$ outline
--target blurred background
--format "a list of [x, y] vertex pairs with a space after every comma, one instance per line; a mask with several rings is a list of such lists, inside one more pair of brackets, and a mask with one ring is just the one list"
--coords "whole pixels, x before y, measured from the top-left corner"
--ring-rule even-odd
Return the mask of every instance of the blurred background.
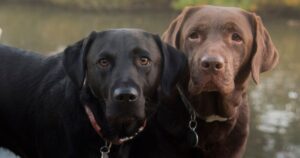
[[[280, 64], [271, 72], [262, 74], [261, 83], [257, 85], [252, 84], [249, 92], [249, 96], [251, 108], [251, 129], [245, 158], [300, 158], [300, 152], [300, 52], [300, 0], [183, 0], [68, 0], [0, 0], [0, 43], [34, 51], [44, 54], [57, 52], [88, 35], [93, 30], [103, 30], [111, 28], [130, 27], [143, 29], [158, 34], [162, 34], [174, 17], [176, 17], [182, 8], [188, 5], [209, 4], [227, 6], [235, 6], [256, 12], [261, 15], [264, 22], [271, 35], [273, 40], [279, 51], [280, 55]], [[17, 156], [0, 147], [0, 158], [16, 158]]]

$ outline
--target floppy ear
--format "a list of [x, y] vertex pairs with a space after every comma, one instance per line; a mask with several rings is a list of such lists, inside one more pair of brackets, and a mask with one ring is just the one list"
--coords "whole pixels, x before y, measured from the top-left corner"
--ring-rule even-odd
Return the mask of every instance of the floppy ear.
[[274, 45], [268, 32], [264, 26], [260, 17], [253, 13], [252, 15], [254, 20], [254, 42], [252, 51], [253, 55], [252, 59], [251, 68], [252, 77], [256, 84], [260, 83], [259, 82], [259, 74], [266, 71], [273, 69], [277, 64], [279, 59], [278, 52]]
[[162, 38], [163, 41], [168, 43], [174, 47], [178, 49], [180, 48], [180, 39], [181, 29], [184, 22], [187, 18], [188, 17], [190, 17], [193, 13], [201, 8], [202, 7], [185, 7], [183, 11], [174, 19], [168, 27], [167, 30], [163, 33]]
[[82, 87], [85, 76], [86, 71], [86, 55], [92, 42], [96, 35], [96, 32], [93, 31], [88, 37], [79, 41], [72, 45], [67, 47], [64, 51], [63, 58], [63, 65], [66, 72], [69, 77], [75, 84], [80, 90]]
[[163, 33], [162, 37], [163, 41], [164, 41], [177, 48], [179, 48], [180, 34], [180, 30], [182, 22], [184, 15], [183, 17], [183, 13], [182, 13], [172, 21], [167, 30]]
[[158, 35], [154, 35], [154, 38], [161, 51], [162, 61], [161, 82], [161, 88], [163, 93], [168, 96], [170, 95], [177, 82], [185, 75], [185, 71], [187, 67], [187, 60], [185, 56], [182, 52], [167, 44], [161, 41], [160, 37]]

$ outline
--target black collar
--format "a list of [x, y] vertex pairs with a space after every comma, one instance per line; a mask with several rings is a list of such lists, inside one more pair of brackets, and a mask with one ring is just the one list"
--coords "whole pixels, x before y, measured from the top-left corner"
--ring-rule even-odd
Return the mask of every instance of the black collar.
[[199, 140], [198, 139], [198, 135], [196, 131], [197, 126], [197, 122], [196, 118], [200, 116], [199, 115], [193, 107], [187, 98], [184, 94], [182, 89], [180, 85], [177, 84], [176, 87], [180, 95], [182, 101], [188, 111], [190, 115], [190, 119], [188, 124], [189, 126], [188, 137], [188, 141], [193, 147], [197, 147], [198, 145]]
[[185, 95], [182, 89], [182, 87], [178, 84], [177, 83], [176, 87], [180, 95], [182, 101], [188, 111], [191, 116], [191, 117], [195, 118], [200, 116], [199, 115], [191, 104], [187, 97]]

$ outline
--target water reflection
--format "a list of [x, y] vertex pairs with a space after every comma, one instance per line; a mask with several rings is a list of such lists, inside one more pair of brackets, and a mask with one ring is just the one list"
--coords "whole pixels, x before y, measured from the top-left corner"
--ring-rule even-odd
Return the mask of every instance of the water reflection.
[[250, 94], [251, 110], [251, 133], [248, 145], [247, 154], [246, 158], [257, 158], [255, 157], [267, 158], [271, 157], [278, 158], [296, 158], [300, 157], [300, 137], [298, 137], [300, 130], [300, 120], [299, 115], [300, 109], [299, 105], [300, 101], [299, 95], [300, 81], [300, 72], [299, 53], [297, 53], [300, 47], [299, 43], [300, 27], [296, 26], [289, 27], [286, 20], [278, 20], [267, 21], [267, 25], [273, 38], [274, 42], [278, 49], [280, 54], [280, 63], [277, 68], [273, 71], [263, 75], [262, 81], [260, 85], [252, 87]]
[[[269, 22], [265, 17], [265, 22], [269, 30], [274, 42], [280, 53], [280, 63], [276, 69], [270, 72], [261, 75], [261, 84], [254, 86], [253, 84], [249, 93], [249, 100], [251, 107], [251, 122], [250, 137], [245, 158], [293, 158], [300, 157], [300, 137], [298, 136], [300, 132], [300, 90], [300, 53], [297, 51], [300, 50], [300, 25], [291, 25], [289, 24], [292, 19], [269, 19]], [[161, 12], [155, 13], [151, 12], [125, 13], [90, 13], [41, 7], [24, 6], [4, 4], [0, 4], [0, 28], [2, 28], [2, 35], [0, 35], [0, 43], [4, 43], [16, 46], [21, 48], [28, 49], [43, 53], [48, 53], [63, 49], [67, 44], [71, 44], [87, 35], [92, 30], [101, 30], [110, 28], [129, 27], [141, 28], [152, 32], [161, 34], [167, 27], [170, 22], [176, 15], [176, 13]], [[3, 152], [0, 148], [0, 157]]]
[[128, 27], [141, 28], [156, 33], [162, 33], [162, 32], [170, 21], [173, 14], [167, 13], [146, 12], [146, 13], [141, 12], [137, 13], [121, 13], [107, 12], [109, 13], [101, 12], [95, 13], [79, 11], [66, 10], [43, 7], [32, 7], [32, 5], [26, 5], [0, 4], [0, 26], [3, 30], [1, 43], [8, 43], [16, 46], [46, 53], [50, 51], [54, 51], [68, 44], [70, 44], [82, 38], [87, 35], [93, 30], [100, 30], [112, 28]]

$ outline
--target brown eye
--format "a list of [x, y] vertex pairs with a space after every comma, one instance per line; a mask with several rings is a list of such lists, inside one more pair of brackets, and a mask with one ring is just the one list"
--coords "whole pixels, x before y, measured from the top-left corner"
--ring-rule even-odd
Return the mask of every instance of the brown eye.
[[196, 32], [192, 32], [189, 36], [188, 39], [193, 42], [200, 42], [201, 38], [201, 37], [200, 33], [195, 31]]
[[189, 39], [192, 40], [196, 40], [200, 39], [200, 35], [199, 32], [193, 32], [189, 35]]
[[150, 60], [146, 57], [142, 57], [138, 58], [138, 59], [137, 63], [140, 65], [144, 66], [148, 66], [150, 64]]
[[109, 60], [107, 59], [100, 59], [98, 62], [98, 63], [101, 68], [105, 68], [109, 66], [110, 64]]
[[231, 38], [232, 38], [233, 41], [238, 42], [242, 42], [242, 40], [241, 36], [237, 33], [233, 33]]

